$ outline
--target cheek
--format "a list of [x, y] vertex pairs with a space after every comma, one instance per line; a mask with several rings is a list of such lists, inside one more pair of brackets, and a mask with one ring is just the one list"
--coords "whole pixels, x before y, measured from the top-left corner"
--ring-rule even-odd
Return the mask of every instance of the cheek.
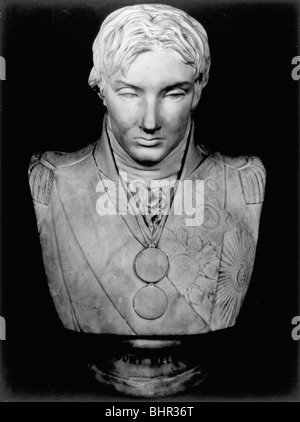
[[111, 98], [107, 98], [106, 103], [107, 110], [111, 120], [121, 133], [126, 131], [136, 124], [137, 110], [129, 104], [127, 104], [123, 101], [119, 99], [116, 100]]
[[163, 114], [163, 119], [165, 124], [170, 130], [177, 131], [184, 128], [188, 121], [191, 113], [190, 108], [190, 101], [184, 101], [186, 102], [169, 104], [164, 107]]

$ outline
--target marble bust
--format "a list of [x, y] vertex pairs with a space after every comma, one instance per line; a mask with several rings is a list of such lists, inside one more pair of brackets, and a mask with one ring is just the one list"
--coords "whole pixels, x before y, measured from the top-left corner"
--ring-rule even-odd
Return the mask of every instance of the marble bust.
[[200, 23], [180, 9], [160, 4], [147, 4], [124, 7], [110, 14], [103, 22], [93, 45], [93, 65], [88, 83], [98, 94], [107, 109], [101, 139], [71, 154], [49, 151], [32, 156], [29, 171], [29, 180], [36, 216], [46, 274], [51, 295], [63, 326], [70, 330], [98, 335], [100, 344], [104, 334], [110, 334], [116, 351], [97, 362], [91, 362], [91, 368], [98, 380], [126, 394], [151, 397], [173, 394], [200, 383], [206, 376], [207, 368], [200, 351], [189, 345], [196, 338], [206, 339], [204, 334], [234, 325], [248, 288], [254, 263], [265, 184], [265, 169], [259, 158], [251, 156], [229, 157], [203, 147], [194, 136], [192, 114], [208, 81], [210, 65], [210, 53], [206, 31]]

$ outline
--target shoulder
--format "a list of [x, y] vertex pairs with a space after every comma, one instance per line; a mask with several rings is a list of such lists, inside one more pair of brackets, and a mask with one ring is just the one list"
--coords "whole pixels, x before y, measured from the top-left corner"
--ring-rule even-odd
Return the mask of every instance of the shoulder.
[[266, 170], [260, 158], [256, 156], [243, 156], [233, 157], [222, 155], [225, 167], [234, 171], [237, 173], [241, 186], [246, 204], [254, 204], [263, 202], [265, 189], [266, 177]]
[[93, 152], [94, 146], [95, 148], [95, 143], [88, 145], [80, 150], [73, 152], [49, 151], [43, 153], [40, 158], [41, 163], [45, 166], [54, 170], [64, 167], [73, 166], [91, 156]]
[[222, 156], [225, 166], [236, 168], [238, 170], [243, 170], [246, 168], [253, 168], [257, 167], [261, 168], [264, 172], [266, 171], [264, 166], [260, 158], [256, 156], [248, 156], [244, 155], [238, 156], [230, 156], [222, 154]]
[[55, 171], [65, 167], [73, 166], [91, 156], [93, 152], [96, 143], [93, 143], [77, 151], [68, 153], [56, 151], [48, 151], [34, 154], [31, 158], [28, 171], [29, 181], [32, 197], [37, 202], [47, 205], [49, 204], [51, 194]]

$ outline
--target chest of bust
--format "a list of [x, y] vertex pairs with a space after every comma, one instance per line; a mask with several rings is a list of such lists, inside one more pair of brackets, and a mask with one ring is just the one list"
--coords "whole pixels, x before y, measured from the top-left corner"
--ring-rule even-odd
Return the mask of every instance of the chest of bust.
[[[141, 219], [132, 214], [118, 215], [116, 203], [119, 193], [104, 191], [116, 211], [115, 215], [99, 215], [96, 205], [99, 198], [99, 191], [96, 187], [101, 179], [98, 174], [87, 176], [88, 162], [77, 170], [75, 179], [68, 169], [57, 172], [52, 197], [51, 217], [42, 225], [41, 236], [45, 266], [51, 292], [58, 312], [65, 326], [70, 329], [87, 332], [132, 335], [168, 335], [199, 334], [233, 325], [247, 290], [253, 268], [261, 204], [254, 204], [250, 209], [246, 203], [239, 170], [225, 166], [219, 155], [209, 157], [186, 179], [191, 207], [183, 203], [180, 212], [173, 210], [167, 218], [156, 244], [150, 254], [146, 252], [149, 245], [141, 229]], [[200, 225], [189, 214], [193, 205], [202, 208], [204, 218]], [[201, 182], [204, 199], [197, 204], [196, 182]]]

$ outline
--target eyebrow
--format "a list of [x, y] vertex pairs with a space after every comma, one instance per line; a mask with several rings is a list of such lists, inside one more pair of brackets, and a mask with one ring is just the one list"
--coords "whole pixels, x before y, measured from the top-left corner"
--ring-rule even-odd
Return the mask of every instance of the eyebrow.
[[169, 90], [172, 89], [185, 86], [189, 86], [193, 84], [192, 83], [188, 81], [180, 81], [166, 87], [165, 89]]
[[[165, 87], [166, 88], [162, 89], [166, 91], [169, 90], [186, 86], [190, 86], [193, 84], [189, 81], [179, 81]], [[114, 83], [124, 85], [127, 87], [135, 89], [140, 90], [141, 88], [129, 83], [122, 80], [118, 80]]]
[[134, 85], [121, 80], [118, 80], [114, 82], [117, 84], [127, 85], [125, 86], [128, 87], [135, 89], [139, 89], [138, 87]]

